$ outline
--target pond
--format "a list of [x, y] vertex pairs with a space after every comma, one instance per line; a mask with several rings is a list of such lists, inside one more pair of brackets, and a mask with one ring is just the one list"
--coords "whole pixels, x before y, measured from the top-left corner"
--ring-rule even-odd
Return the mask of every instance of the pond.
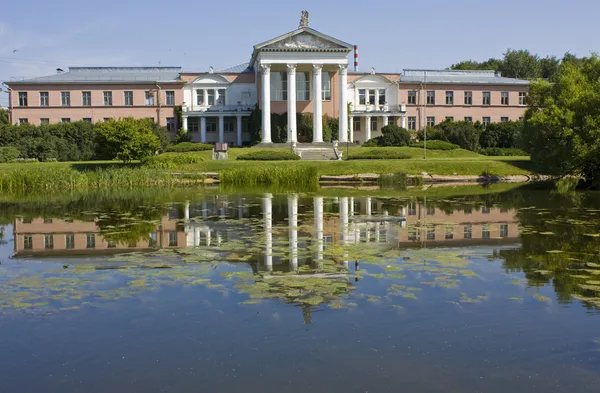
[[537, 188], [485, 189], [478, 187], [441, 193], [423, 193], [335, 190], [301, 193], [207, 189], [153, 190], [0, 199], [0, 392], [237, 392], [241, 391], [314, 392], [597, 392], [600, 379], [600, 194], [591, 192], [561, 194]]

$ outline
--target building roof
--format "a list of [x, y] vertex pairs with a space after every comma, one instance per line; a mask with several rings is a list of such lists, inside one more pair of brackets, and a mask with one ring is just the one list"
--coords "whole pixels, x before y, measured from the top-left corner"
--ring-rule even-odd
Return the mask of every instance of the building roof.
[[453, 83], [476, 84], [493, 84], [516, 85], [529, 85], [529, 81], [513, 78], [502, 77], [500, 73], [489, 70], [439, 70], [417, 69], [405, 69], [399, 81], [405, 83], [409, 82], [426, 83]]
[[237, 65], [226, 68], [217, 72], [218, 73], [242, 73], [253, 72], [253, 70], [250, 65], [250, 63], [246, 62], [247, 63], [242, 63]]
[[179, 80], [179, 75], [181, 71], [181, 67], [69, 67], [69, 72], [61, 72], [53, 75], [8, 82], [9, 84], [22, 83], [85, 83], [90, 82], [111, 83], [134, 82], [175, 82]]

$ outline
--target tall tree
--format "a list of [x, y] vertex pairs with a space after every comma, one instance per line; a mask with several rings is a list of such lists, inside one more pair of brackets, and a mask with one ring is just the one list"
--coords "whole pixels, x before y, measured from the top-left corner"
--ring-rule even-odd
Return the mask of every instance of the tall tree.
[[504, 55], [504, 59], [501, 66], [500, 70], [503, 76], [524, 79], [532, 79], [539, 78], [540, 74], [539, 57], [536, 55], [532, 54], [527, 50], [516, 50], [508, 49]]

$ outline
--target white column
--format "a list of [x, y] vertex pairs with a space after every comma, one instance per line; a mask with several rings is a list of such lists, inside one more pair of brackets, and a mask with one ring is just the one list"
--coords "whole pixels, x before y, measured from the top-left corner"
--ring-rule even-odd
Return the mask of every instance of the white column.
[[288, 91], [287, 99], [288, 119], [288, 135], [287, 142], [296, 142], [297, 140], [296, 100], [297, 100], [296, 87], [296, 64], [287, 64], [288, 82], [287, 81]]
[[214, 101], [215, 105], [217, 105], [219, 98], [219, 90], [217, 89], [213, 89], [214, 91]]
[[218, 118], [218, 125], [219, 131], [218, 129], [219, 135], [219, 142], [222, 143], [224, 142], [224, 115], [219, 115]]
[[203, 89], [203, 104], [204, 106], [208, 106], [208, 89]]
[[189, 221], [190, 217], [190, 201], [188, 200], [189, 201], [185, 201], [184, 208], [184, 219], [187, 221], [185, 222]]
[[313, 64], [313, 107], [314, 105], [313, 114], [313, 142], [320, 143], [318, 142], [323, 142], [322, 115], [322, 64]]
[[298, 268], [298, 196], [294, 194], [289, 196], [288, 197], [288, 208], [289, 230], [290, 263], [290, 269], [294, 271]]
[[347, 124], [348, 118], [347, 102], [348, 104], [347, 93], [348, 78], [347, 73], [347, 65], [339, 65], [339, 101], [340, 105], [339, 112], [339, 142], [347, 142], [348, 122]]
[[236, 120], [237, 120], [236, 125], [237, 138], [237, 142], [236, 142], [238, 147], [241, 147], [243, 142], [242, 137], [242, 117], [241, 115], [237, 115]]
[[188, 128], [188, 118], [189, 117], [185, 116], [183, 118], [183, 129], [187, 134]]
[[389, 124], [389, 120], [388, 116], [383, 116], [383, 126], [387, 126]]
[[262, 106], [262, 143], [272, 143], [271, 136], [271, 108], [270, 85], [270, 64], [261, 64], [262, 80], [261, 96]]
[[265, 253], [264, 262], [267, 269], [270, 273], [272, 270], [273, 261], [272, 258], [272, 194], [265, 194], [262, 200], [263, 204], [264, 232], [265, 230]]
[[353, 143], [354, 141], [353, 136], [354, 130], [353, 126], [354, 122], [353, 123], [353, 118], [351, 115], [349, 118], [349, 142]]
[[401, 127], [406, 129], [406, 114], [402, 114], [401, 117]]
[[371, 139], [371, 116], [366, 116], [365, 119], [365, 142]]
[[315, 258], [318, 261], [323, 258], [323, 208], [323, 197], [314, 197], [314, 205], [315, 227], [315, 238], [317, 242], [317, 246]]
[[202, 143], [206, 143], [207, 140], [206, 135], [206, 118], [207, 117], [203, 116], [201, 118], [201, 126], [200, 124], [201, 132], [201, 141]]

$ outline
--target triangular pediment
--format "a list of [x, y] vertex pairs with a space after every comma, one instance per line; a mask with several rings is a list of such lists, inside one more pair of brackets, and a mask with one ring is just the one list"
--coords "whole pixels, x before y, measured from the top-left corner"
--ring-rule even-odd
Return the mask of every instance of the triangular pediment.
[[264, 50], [293, 51], [297, 50], [300, 51], [312, 50], [319, 51], [319, 50], [328, 51], [334, 50], [339, 51], [351, 51], [353, 46], [344, 42], [316, 31], [310, 28], [305, 27], [294, 31], [271, 40], [255, 46], [255, 50]]
[[356, 85], [374, 85], [389, 84], [393, 83], [391, 80], [384, 76], [374, 74], [370, 74], [361, 77], [354, 81], [355, 86]]

